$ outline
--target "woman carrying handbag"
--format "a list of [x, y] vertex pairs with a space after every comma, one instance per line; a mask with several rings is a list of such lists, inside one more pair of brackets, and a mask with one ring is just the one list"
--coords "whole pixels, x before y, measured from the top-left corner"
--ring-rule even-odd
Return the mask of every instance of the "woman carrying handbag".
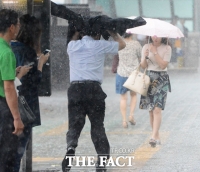
[[136, 106], [137, 96], [136, 92], [130, 90], [123, 86], [123, 85], [126, 81], [131, 73], [138, 67], [141, 56], [141, 51], [142, 47], [138, 41], [133, 40], [133, 35], [127, 33], [124, 35], [124, 39], [126, 43], [126, 47], [118, 52], [119, 56], [119, 64], [117, 68], [116, 81], [116, 93], [121, 95], [120, 96], [120, 109], [122, 117], [123, 123], [122, 121], [122, 125], [124, 128], [128, 128], [127, 117], [126, 118], [127, 114], [128, 95], [128, 91], [130, 91], [130, 108], [128, 121], [129, 121], [131, 125], [135, 125], [136, 123], [134, 119], [134, 111]]
[[20, 23], [21, 27], [15, 41], [11, 42], [11, 46], [16, 58], [16, 63], [17, 67], [20, 66], [31, 66], [29, 72], [20, 79], [22, 84], [18, 88], [19, 92], [19, 96], [24, 96], [25, 99], [28, 105], [34, 114], [36, 118], [34, 122], [25, 126], [23, 134], [18, 138], [19, 140], [18, 151], [16, 155], [15, 161], [15, 165], [13, 171], [14, 172], [19, 172], [21, 159], [25, 151], [27, 145], [29, 141], [31, 135], [32, 127], [41, 125], [40, 114], [39, 104], [38, 91], [38, 86], [42, 78], [42, 72], [43, 66], [47, 61], [49, 57], [49, 54], [42, 54], [37, 61], [37, 55], [40, 51], [40, 39], [42, 31], [41, 22], [35, 17], [27, 14], [20, 17]]
[[161, 38], [154, 36], [150, 38], [150, 44], [145, 44], [142, 49], [142, 54], [141, 65], [143, 69], [147, 68], [147, 74], [150, 78], [151, 83], [148, 90], [147, 95], [148, 96], [141, 96], [140, 103], [140, 109], [146, 109], [149, 111], [150, 119], [150, 124], [152, 128], [152, 135], [149, 143], [153, 148], [157, 145], [161, 144], [160, 139], [159, 130], [161, 125], [162, 111], [165, 107], [167, 95], [167, 91], [171, 92], [171, 89], [169, 77], [167, 71], [167, 66], [170, 61], [171, 57], [171, 48], [168, 44], [168, 42], [167, 38]]

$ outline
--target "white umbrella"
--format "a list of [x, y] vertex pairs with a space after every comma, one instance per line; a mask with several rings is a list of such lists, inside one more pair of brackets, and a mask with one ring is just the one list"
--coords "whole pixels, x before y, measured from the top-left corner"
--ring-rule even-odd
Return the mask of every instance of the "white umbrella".
[[[144, 18], [146, 21], [147, 22], [146, 25], [140, 26], [133, 28], [127, 29], [126, 32], [129, 33], [144, 35], [151, 36], [163, 37], [172, 38], [179, 38], [184, 37], [184, 36], [180, 29], [177, 27], [169, 23], [158, 19], [148, 18]], [[136, 17], [132, 16], [132, 17], [128, 17], [126, 18], [133, 19]]]

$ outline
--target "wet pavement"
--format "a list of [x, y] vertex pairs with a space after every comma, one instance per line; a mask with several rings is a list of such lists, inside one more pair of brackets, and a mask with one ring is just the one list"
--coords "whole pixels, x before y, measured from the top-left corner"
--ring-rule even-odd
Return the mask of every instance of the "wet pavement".
[[[118, 167], [118, 168], [109, 167], [107, 171], [110, 172], [120, 172], [122, 171], [129, 172], [199, 172], [200, 170], [200, 95], [200, 73], [178, 72], [179, 73], [169, 72], [172, 86], [172, 92], [168, 94], [166, 108], [163, 112], [161, 129], [160, 129], [162, 145], [155, 148], [151, 148], [148, 143], [151, 132], [148, 113], [146, 110], [140, 110], [138, 107], [140, 97], [138, 94], [137, 108], [136, 106], [135, 114], [136, 126], [129, 125], [127, 129], [122, 128], [122, 120], [119, 107], [119, 95], [115, 94], [115, 75], [108, 71], [106, 71], [104, 81], [102, 85], [103, 89], [107, 95], [106, 104], [106, 110], [105, 125], [106, 131], [111, 147], [111, 155], [114, 159], [119, 156], [134, 156], [131, 166], [127, 166], [122, 168]], [[33, 171], [61, 171], [61, 162], [65, 154], [66, 148], [66, 133], [68, 128], [67, 115], [67, 91], [56, 91], [54, 89], [51, 97], [40, 97], [40, 103], [42, 119], [42, 125], [39, 127], [35, 127], [33, 131]], [[86, 123], [79, 140], [79, 145], [76, 150], [77, 155], [88, 155], [97, 157], [90, 135], [90, 124], [87, 118]], [[72, 167], [71, 172], [95, 172], [95, 169], [91, 167]]]

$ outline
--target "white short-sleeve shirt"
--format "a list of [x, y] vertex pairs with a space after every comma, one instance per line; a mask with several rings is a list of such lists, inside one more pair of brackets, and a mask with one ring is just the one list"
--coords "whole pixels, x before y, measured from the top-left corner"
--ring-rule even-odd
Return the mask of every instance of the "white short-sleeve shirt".
[[[162, 44], [158, 47], [157, 48], [157, 52], [161, 58], [165, 61], [170, 62], [171, 56], [171, 51], [172, 51], [170, 46], [168, 45]], [[157, 62], [156, 61], [153, 53], [149, 51], [149, 56], [148, 56], [150, 60], [147, 60], [148, 66], [147, 70], [160, 71], [167, 71], [167, 66], [165, 69], [161, 69]], [[145, 57], [144, 55], [146, 51], [149, 47], [149, 44], [145, 44], [142, 49], [142, 61]], [[153, 61], [153, 65], [152, 63]]]

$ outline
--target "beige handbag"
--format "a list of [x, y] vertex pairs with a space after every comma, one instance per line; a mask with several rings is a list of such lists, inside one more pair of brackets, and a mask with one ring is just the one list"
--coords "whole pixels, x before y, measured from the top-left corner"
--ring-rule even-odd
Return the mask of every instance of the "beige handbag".
[[145, 73], [140, 72], [140, 64], [131, 74], [123, 85], [123, 86], [127, 88], [144, 96], [147, 96], [147, 92], [150, 84], [150, 78], [147, 74], [146, 76], [146, 68], [144, 72]]

